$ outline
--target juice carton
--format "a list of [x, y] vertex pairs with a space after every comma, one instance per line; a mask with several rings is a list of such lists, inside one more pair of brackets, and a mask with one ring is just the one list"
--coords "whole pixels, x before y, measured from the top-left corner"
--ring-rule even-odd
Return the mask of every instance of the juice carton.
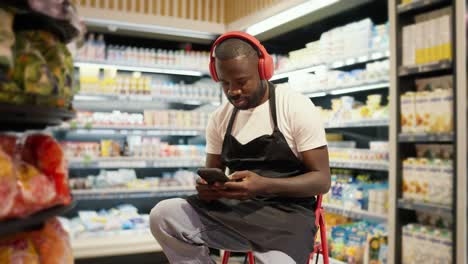
[[403, 133], [413, 133], [415, 130], [416, 123], [415, 94], [414, 92], [408, 92], [402, 95], [401, 96], [400, 104], [401, 106], [401, 129]]
[[416, 191], [415, 165], [416, 161], [414, 158], [409, 158], [403, 161], [403, 187], [402, 185], [403, 193], [403, 198], [405, 199], [414, 200]]
[[430, 98], [430, 92], [422, 91], [418, 91], [420, 92], [416, 92], [415, 101], [416, 117], [416, 121], [415, 132], [420, 133], [425, 133], [429, 132], [429, 120], [433, 111], [432, 106], [429, 100]]
[[452, 47], [451, 26], [451, 22], [450, 15], [446, 15], [436, 19], [438, 20], [439, 30], [438, 29], [439, 34], [439, 38], [440, 42], [439, 41], [438, 49], [439, 59], [442, 60], [446, 59], [451, 60], [452, 58]]

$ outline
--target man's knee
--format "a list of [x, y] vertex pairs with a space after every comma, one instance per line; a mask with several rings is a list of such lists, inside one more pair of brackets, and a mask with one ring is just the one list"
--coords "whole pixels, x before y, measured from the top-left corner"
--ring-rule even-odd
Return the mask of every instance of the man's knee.
[[187, 204], [186, 200], [179, 198], [175, 198], [173, 199], [169, 199], [161, 201], [154, 206], [150, 213], [150, 228], [154, 236], [159, 233], [163, 230], [170, 231], [166, 229], [170, 229], [174, 222], [178, 220], [183, 212], [183, 207]]

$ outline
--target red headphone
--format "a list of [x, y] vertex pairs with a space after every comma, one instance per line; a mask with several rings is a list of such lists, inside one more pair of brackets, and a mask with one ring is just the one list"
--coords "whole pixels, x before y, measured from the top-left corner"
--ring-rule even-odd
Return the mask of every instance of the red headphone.
[[216, 46], [226, 39], [232, 38], [236, 38], [247, 41], [256, 48], [258, 49], [259, 53], [259, 60], [258, 67], [259, 75], [261, 80], [269, 80], [273, 76], [274, 70], [273, 58], [271, 56], [256, 38], [246, 33], [237, 31], [232, 31], [234, 32], [229, 32], [222, 35], [215, 41], [211, 48], [210, 53], [210, 60], [209, 67], [210, 73], [214, 81], [219, 82], [215, 66], [215, 60], [214, 53]]

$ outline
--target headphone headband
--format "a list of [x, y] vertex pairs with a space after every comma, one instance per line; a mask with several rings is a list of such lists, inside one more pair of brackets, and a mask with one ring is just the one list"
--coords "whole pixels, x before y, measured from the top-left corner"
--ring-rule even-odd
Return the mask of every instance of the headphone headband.
[[261, 43], [254, 37], [244, 32], [235, 31], [233, 32], [229, 32], [222, 35], [215, 41], [210, 50], [210, 58], [209, 69], [212, 77], [215, 82], [219, 81], [216, 70], [214, 53], [217, 46], [219, 44], [223, 41], [230, 38], [235, 38], [243, 40], [247, 42], [256, 48], [258, 53], [259, 53], [258, 68], [259, 75], [261, 80], [269, 80], [273, 76], [274, 68], [273, 58], [269, 55], [267, 51]]
[[265, 54], [269, 55], [268, 53], [262, 44], [254, 37], [246, 33], [238, 31], [233, 31], [224, 34], [217, 38], [213, 45], [212, 46], [210, 52], [210, 58], [215, 58], [215, 50], [218, 45], [222, 42], [227, 39], [234, 38], [240, 39], [246, 41], [259, 51], [259, 55], [261, 58], [265, 58]]

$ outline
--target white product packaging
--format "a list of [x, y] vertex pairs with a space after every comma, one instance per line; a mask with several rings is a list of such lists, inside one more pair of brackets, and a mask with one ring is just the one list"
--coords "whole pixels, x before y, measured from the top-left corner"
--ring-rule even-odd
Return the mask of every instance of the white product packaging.
[[425, 63], [425, 39], [426, 39], [424, 34], [423, 23], [417, 23], [413, 26], [415, 26], [414, 30], [412, 33], [414, 34], [415, 46], [415, 63], [417, 64], [421, 64]]
[[437, 37], [438, 31], [437, 33], [438, 25], [438, 20], [436, 19], [432, 19], [428, 21], [427, 22], [426, 28], [428, 32], [427, 31], [428, 46], [426, 52], [427, 59], [429, 62], [433, 62], [438, 61], [437, 48]]
[[402, 186], [403, 192], [403, 197], [404, 199], [413, 200], [415, 199], [416, 188], [415, 167], [415, 159], [413, 158], [408, 158], [403, 161], [403, 188]]
[[439, 38], [441, 42], [439, 44], [439, 50], [440, 60], [448, 59], [451, 60], [452, 58], [452, 50], [451, 45], [452, 41], [451, 32], [451, 22], [450, 15], [447, 15], [443, 16], [438, 19], [439, 23], [439, 34], [440, 34]]
[[442, 123], [441, 132], [452, 132], [453, 130], [454, 119], [453, 112], [453, 105], [454, 101], [452, 88], [449, 89], [443, 89], [442, 91], [443, 95], [442, 93], [443, 98], [442, 103], [439, 109], [440, 113], [440, 119]]
[[445, 186], [444, 180], [445, 181], [444, 177], [442, 177], [442, 161], [439, 159], [435, 159], [430, 161], [429, 166], [429, 172], [428, 172], [430, 184], [429, 187], [429, 193], [430, 201], [433, 203], [442, 203], [443, 198], [444, 196], [444, 192], [447, 190], [443, 187]]
[[405, 225], [407, 226], [403, 226], [402, 231], [402, 263], [405, 264], [410, 264], [414, 263], [415, 255], [415, 247], [417, 246], [415, 242], [414, 234], [413, 225]]
[[429, 160], [424, 158], [418, 158], [416, 163], [415, 170], [415, 177], [417, 181], [416, 190], [416, 194], [415, 199], [419, 201], [430, 202], [431, 198], [429, 195], [430, 181], [431, 179], [429, 173], [430, 171]]
[[420, 92], [416, 92], [415, 101], [416, 117], [416, 121], [415, 132], [420, 133], [425, 133], [429, 132], [430, 128], [429, 124], [429, 120], [434, 110], [431, 104], [430, 99], [430, 92], [422, 91], [418, 91]]
[[415, 35], [413, 33], [415, 27], [414, 25], [410, 25], [408, 26], [404, 26], [403, 29], [402, 41], [403, 45], [402, 49], [402, 62], [403, 66], [407, 66], [414, 65], [415, 63], [415, 58], [414, 39]]
[[443, 179], [441, 183], [441, 184], [445, 191], [442, 193], [441, 202], [443, 204], [451, 206], [453, 203], [453, 187], [454, 189], [453, 182], [453, 164], [452, 160], [444, 160], [441, 165], [441, 173], [440, 177]]
[[416, 113], [415, 102], [416, 98], [414, 92], [408, 92], [402, 95], [401, 96], [400, 102], [401, 108], [401, 131], [404, 133], [412, 133], [415, 131], [416, 123]]

